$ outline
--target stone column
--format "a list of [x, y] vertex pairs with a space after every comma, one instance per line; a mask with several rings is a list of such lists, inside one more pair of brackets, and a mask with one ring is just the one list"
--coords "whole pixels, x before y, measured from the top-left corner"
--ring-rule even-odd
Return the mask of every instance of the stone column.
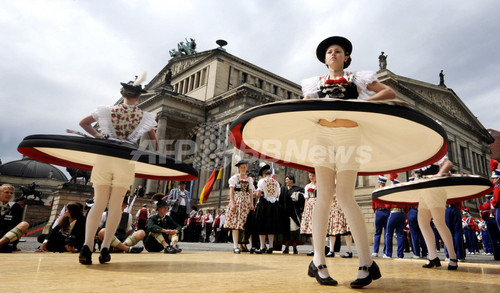
[[[157, 131], [156, 131], [158, 139], [160, 143], [160, 147], [159, 152], [165, 155], [165, 146], [164, 142], [166, 137], [167, 123], [167, 115], [163, 110], [158, 113], [157, 118], [158, 123], [157, 127]], [[164, 182], [156, 180], [147, 180], [146, 185], [146, 194], [151, 192], [155, 193], [164, 191]]]

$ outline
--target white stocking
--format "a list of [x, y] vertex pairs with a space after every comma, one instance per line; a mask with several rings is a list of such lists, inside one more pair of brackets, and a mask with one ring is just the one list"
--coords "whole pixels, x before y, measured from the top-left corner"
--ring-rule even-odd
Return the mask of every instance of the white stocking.
[[[329, 215], [329, 213], [335, 191], [334, 183], [335, 173], [332, 169], [325, 167], [315, 167], [317, 191], [317, 197], [312, 214], [312, 237], [317, 241], [313, 241], [313, 249], [314, 253], [313, 262], [317, 268], [320, 264], [326, 264], [324, 249], [325, 239], [327, 231], [327, 226]], [[329, 276], [327, 269], [323, 269], [318, 272], [322, 278]]]
[[[350, 227], [352, 236], [356, 245], [359, 259], [359, 266], [371, 266], [373, 261], [370, 254], [368, 238], [366, 226], [362, 212], [355, 200], [354, 193], [355, 184], [357, 177], [357, 170], [344, 170], [337, 173], [337, 192], [336, 194], [339, 205], [344, 212], [345, 216]], [[359, 269], [358, 274], [358, 278], [364, 278], [369, 274], [365, 271]]]
[[232, 230], [232, 234], [233, 242], [234, 249], [237, 249], [238, 247], [239, 230]]
[[417, 220], [426, 244], [428, 251], [428, 256], [429, 260], [434, 260], [437, 256], [435, 238], [434, 233], [430, 225], [431, 219], [431, 213], [429, 209], [423, 208], [419, 203]]
[[329, 236], [329, 242], [330, 252], [332, 252], [333, 253], [335, 248], [336, 236]]
[[123, 199], [127, 191], [127, 188], [121, 187], [112, 187], [108, 205], [108, 213], [106, 223], [105, 232], [101, 248], [109, 248], [111, 241], [113, 238], [118, 226], [121, 219], [122, 211], [121, 207], [122, 205]]
[[438, 231], [440, 236], [447, 248], [449, 255], [450, 259], [456, 259], [456, 253], [453, 245], [453, 241], [450, 230], [446, 224], [445, 219], [445, 207], [433, 207], [429, 209], [433, 218], [435, 226]]
[[85, 243], [93, 252], [95, 238], [98, 226], [103, 213], [108, 203], [110, 195], [111, 186], [107, 185], [99, 185], [94, 187], [94, 204], [87, 214], [86, 225], [85, 239]]

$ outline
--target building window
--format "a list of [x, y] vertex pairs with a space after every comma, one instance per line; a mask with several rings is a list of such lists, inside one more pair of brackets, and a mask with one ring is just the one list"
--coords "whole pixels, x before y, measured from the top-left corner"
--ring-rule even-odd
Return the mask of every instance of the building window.
[[262, 89], [263, 87], [263, 80], [259, 79], [257, 79], [257, 87]]
[[461, 160], [462, 166], [465, 168], [469, 169], [470, 167], [468, 157], [466, 151], [467, 153], [467, 149], [465, 147], [461, 146], [460, 145]]
[[289, 91], [287, 91], [287, 99], [291, 99], [292, 97], [292, 93]]
[[455, 160], [454, 155], [454, 151], [455, 143], [452, 141], [450, 141], [450, 144], [448, 150], [448, 155], [447, 153], [448, 159], [452, 162], [456, 161]]
[[278, 93], [278, 86], [274, 85], [273, 86], [273, 94], [277, 95]]
[[242, 71], [241, 81], [242, 83], [246, 83], [248, 80], [248, 74], [243, 72]]

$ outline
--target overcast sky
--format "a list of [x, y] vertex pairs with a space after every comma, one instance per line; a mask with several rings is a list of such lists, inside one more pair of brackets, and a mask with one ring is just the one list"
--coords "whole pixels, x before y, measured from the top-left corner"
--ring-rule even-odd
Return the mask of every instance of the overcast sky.
[[227, 52], [297, 83], [305, 78], [325, 73], [325, 67], [315, 59], [315, 48], [320, 41], [329, 36], [342, 35], [350, 39], [354, 46], [350, 70], [378, 70], [378, 56], [382, 50], [388, 55], [388, 68], [395, 74], [438, 85], [440, 70], [444, 70], [446, 85], [456, 93], [485, 127], [500, 130], [500, 53], [499, 0], [471, 1], [399, 1], [276, 0], [240, 1], [234, 0], [118, 1], [64, 0], [58, 1], [14, 0], [4, 2], [0, 7], [0, 52], [2, 57], [0, 75], [0, 157], [4, 163], [22, 158], [16, 147], [24, 137], [31, 134], [65, 134], [66, 128], [79, 130], [78, 122], [99, 104], [113, 104], [119, 97], [120, 82], [128, 81], [143, 71], [148, 73], [147, 83], [164, 67], [170, 58], [169, 51], [186, 38], [195, 38], [198, 52], [216, 48], [215, 40], [222, 39], [228, 41]]

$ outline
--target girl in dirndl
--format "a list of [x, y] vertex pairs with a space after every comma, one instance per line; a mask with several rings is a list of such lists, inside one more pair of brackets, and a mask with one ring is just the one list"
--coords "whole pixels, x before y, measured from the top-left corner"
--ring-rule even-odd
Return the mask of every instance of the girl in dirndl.
[[235, 166], [238, 167], [239, 173], [234, 175], [229, 179], [230, 195], [230, 199], [227, 213], [224, 225], [225, 229], [232, 230], [233, 246], [233, 252], [239, 255], [240, 251], [238, 244], [239, 231], [243, 231], [244, 227], [249, 211], [254, 209], [252, 197], [253, 197], [254, 190], [253, 179], [246, 174], [248, 167], [248, 161], [244, 160], [240, 160]]
[[[304, 211], [302, 217], [300, 228], [300, 233], [302, 234], [311, 235], [311, 242], [313, 245], [312, 230], [312, 215], [314, 206], [315, 206], [317, 194], [316, 191], [316, 177], [314, 172], [309, 172], [308, 176], [309, 176], [310, 183], [305, 186], [305, 194], [304, 196], [305, 200]], [[314, 255], [314, 250], [308, 253], [309, 256]]]
[[[259, 199], [255, 213], [257, 226], [256, 229], [259, 235], [260, 245], [260, 249], [254, 252], [261, 254], [265, 252], [272, 254], [273, 250], [274, 234], [278, 233], [279, 229], [279, 209], [278, 200], [280, 193], [280, 185], [275, 179], [271, 177], [270, 165], [265, 165], [260, 169], [259, 174], [262, 178], [258, 183], [257, 196]], [[266, 250], [265, 241], [267, 235], [270, 247]]]
[[343, 258], [352, 258], [352, 254], [351, 247], [352, 237], [350, 228], [345, 217], [344, 213], [340, 207], [337, 200], [336, 195], [334, 195], [331, 206], [330, 210], [330, 214], [328, 222], [328, 229], [327, 233], [329, 238], [329, 242], [330, 250], [326, 255], [326, 257], [335, 257], [334, 251], [336, 239], [338, 235], [345, 235], [347, 250], [346, 254], [341, 256]]

